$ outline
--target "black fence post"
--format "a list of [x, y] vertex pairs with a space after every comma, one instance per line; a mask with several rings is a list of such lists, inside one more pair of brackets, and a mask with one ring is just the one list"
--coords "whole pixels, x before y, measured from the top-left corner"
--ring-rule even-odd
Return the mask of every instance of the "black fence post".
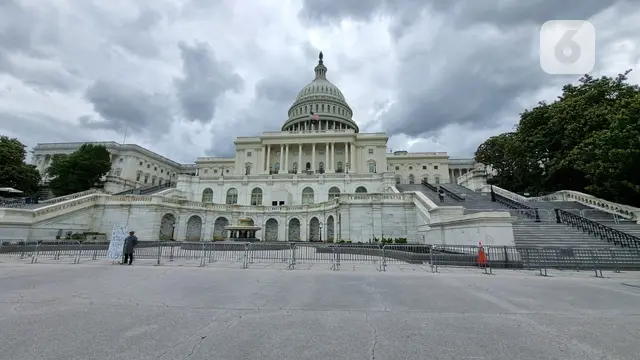
[[539, 214], [538, 208], [536, 208], [534, 209], [535, 213], [535, 222], [541, 222], [541, 220]]

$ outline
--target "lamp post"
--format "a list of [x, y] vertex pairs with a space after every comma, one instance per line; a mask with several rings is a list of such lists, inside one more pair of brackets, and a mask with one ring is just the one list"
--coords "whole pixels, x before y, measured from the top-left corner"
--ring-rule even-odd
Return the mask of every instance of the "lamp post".
[[322, 236], [323, 222], [320, 222], [319, 225], [319, 231], [320, 229], [319, 237], [319, 241], [322, 242], [323, 240], [322, 241]]
[[175, 229], [176, 226], [175, 223], [170, 226], [172, 226], [171, 241], [175, 241], [174, 237]]
[[349, 173], [349, 164], [347, 161], [345, 164], [345, 172], [348, 173]]

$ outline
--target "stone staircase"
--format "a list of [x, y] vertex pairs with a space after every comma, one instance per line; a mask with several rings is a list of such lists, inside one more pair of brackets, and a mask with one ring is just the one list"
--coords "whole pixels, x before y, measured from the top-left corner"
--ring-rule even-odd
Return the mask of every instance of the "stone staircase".
[[[421, 184], [396, 184], [395, 187], [401, 192], [406, 192], [411, 191], [420, 192], [436, 204], [440, 203], [437, 193], [433, 191], [426, 186]], [[447, 205], [453, 205], [451, 199], [447, 199], [449, 200]]]

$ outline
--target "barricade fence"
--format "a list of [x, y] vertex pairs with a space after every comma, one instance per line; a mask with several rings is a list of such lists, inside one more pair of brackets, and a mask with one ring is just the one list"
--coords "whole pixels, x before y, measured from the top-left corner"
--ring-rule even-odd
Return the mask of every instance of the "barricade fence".
[[[141, 241], [136, 248], [134, 256], [136, 260], [152, 260], [158, 265], [174, 262], [190, 262], [199, 266], [216, 263], [240, 264], [244, 269], [254, 264], [280, 264], [292, 270], [299, 264], [329, 264], [333, 270], [338, 270], [341, 264], [372, 264], [380, 271], [385, 271], [388, 265], [410, 265], [427, 266], [435, 273], [439, 267], [476, 267], [490, 273], [495, 268], [530, 269], [539, 270], [541, 274], [546, 274], [547, 269], [567, 269], [603, 271], [640, 270], [640, 249], [630, 248], [595, 247], [572, 248], [552, 247], [472, 246], [453, 245], [373, 243], [369, 244], [306, 242], [211, 242]], [[30, 242], [2, 240], [0, 244], [0, 258], [17, 258], [36, 263], [40, 260], [52, 260], [75, 263], [107, 259], [108, 242], [50, 241]]]

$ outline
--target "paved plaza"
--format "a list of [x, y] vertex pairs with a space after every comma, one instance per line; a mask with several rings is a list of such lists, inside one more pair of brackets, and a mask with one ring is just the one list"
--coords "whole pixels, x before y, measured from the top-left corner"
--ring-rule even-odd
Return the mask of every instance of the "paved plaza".
[[441, 269], [437, 274], [424, 267], [392, 266], [385, 272], [377, 272], [374, 266], [342, 267], [339, 272], [329, 270], [330, 264], [321, 264], [289, 271], [273, 266], [265, 268], [158, 266], [142, 262], [131, 267], [98, 263], [64, 264], [29, 264], [5, 258], [0, 264], [0, 354], [2, 360], [40, 359], [91, 360], [114, 359], [159, 360], [182, 359], [289, 359], [293, 360], [344, 359], [355, 360], [428, 359], [539, 360], [638, 359], [640, 352], [640, 274], [604, 272], [605, 278], [595, 278], [591, 272], [551, 272], [548, 278], [526, 271], [496, 270], [493, 275], [483, 275], [479, 269]]

